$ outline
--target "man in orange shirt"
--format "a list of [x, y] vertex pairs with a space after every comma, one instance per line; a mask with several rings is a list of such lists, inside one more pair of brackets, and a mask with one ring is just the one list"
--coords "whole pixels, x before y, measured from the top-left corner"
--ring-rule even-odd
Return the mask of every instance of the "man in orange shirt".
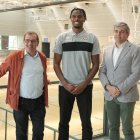
[[37, 47], [39, 43], [39, 39], [38, 35], [34, 32], [27, 32], [24, 36], [24, 49], [11, 53], [0, 66], [0, 77], [4, 76], [8, 71], [9, 73], [6, 102], [7, 103], [13, 108], [13, 115], [15, 120], [16, 126], [16, 140], [27, 140], [28, 121], [30, 116], [33, 126], [33, 140], [43, 140], [44, 130], [44, 120], [46, 112], [45, 107], [46, 106], [48, 106], [48, 85], [46, 71], [47, 66], [46, 63], [47, 59], [46, 59], [45, 55], [38, 51], [37, 52]]

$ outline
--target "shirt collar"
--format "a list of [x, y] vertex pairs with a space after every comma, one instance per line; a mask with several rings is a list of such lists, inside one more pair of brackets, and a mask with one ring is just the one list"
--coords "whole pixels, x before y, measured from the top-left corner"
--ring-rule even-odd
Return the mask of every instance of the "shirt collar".
[[[24, 56], [30, 56], [26, 50], [25, 48], [24, 51]], [[37, 50], [35, 56], [32, 57], [35, 58], [39, 56], [39, 55]]]
[[121, 47], [117, 47], [116, 42], [115, 44], [115, 48], [119, 49], [124, 47], [127, 42], [126, 40], [125, 42], [124, 42], [119, 46]]
[[72, 36], [73, 35], [78, 35], [84, 33], [86, 31], [84, 29], [79, 33], [78, 34], [76, 33], [71, 29]]

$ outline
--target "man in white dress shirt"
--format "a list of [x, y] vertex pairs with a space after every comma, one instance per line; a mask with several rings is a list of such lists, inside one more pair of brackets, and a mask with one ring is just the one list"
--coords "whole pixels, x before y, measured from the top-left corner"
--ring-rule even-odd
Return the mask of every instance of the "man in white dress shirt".
[[114, 35], [115, 43], [111, 46], [106, 48], [104, 52], [103, 61], [100, 68], [99, 73], [99, 77], [103, 86], [105, 89], [104, 93], [105, 99], [105, 106], [107, 113], [109, 129], [110, 132], [109, 135], [110, 140], [120, 140], [120, 119], [121, 117], [123, 131], [125, 138], [125, 140], [134, 140], [133, 119], [133, 115], [136, 101], [140, 100], [139, 99], [139, 94], [137, 86], [137, 83], [140, 78], [140, 48], [137, 46], [128, 41], [128, 39], [130, 32], [129, 26], [125, 23], [124, 22], [120, 22], [114, 25]]

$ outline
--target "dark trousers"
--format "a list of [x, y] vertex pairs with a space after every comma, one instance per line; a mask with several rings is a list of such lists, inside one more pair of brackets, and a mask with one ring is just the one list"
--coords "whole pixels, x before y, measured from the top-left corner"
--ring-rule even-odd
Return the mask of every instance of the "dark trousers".
[[59, 98], [60, 114], [59, 131], [59, 136], [58, 140], [68, 140], [69, 138], [69, 122], [71, 118], [71, 112], [72, 114], [73, 105], [76, 97], [76, 99], [79, 111], [80, 117], [82, 124], [82, 140], [92, 140], [92, 131], [91, 120], [92, 102], [92, 90], [93, 86], [91, 85], [89, 85], [81, 94], [77, 95], [76, 96], [68, 92], [64, 87], [60, 86], [59, 87]]
[[115, 99], [111, 101], [105, 101], [105, 105], [107, 112], [109, 128], [110, 134], [109, 133], [110, 140], [120, 140], [120, 132], [119, 127], [120, 129], [120, 117], [122, 121], [122, 125], [124, 136], [125, 136], [125, 140], [134, 140], [135, 138], [134, 139], [133, 122], [133, 116], [134, 112], [135, 102], [131, 102], [125, 103], [120, 102], [116, 99]]
[[13, 112], [14, 118], [16, 125], [16, 140], [28, 140], [28, 127], [29, 115], [33, 126], [33, 130], [32, 128], [33, 133], [32, 140], [43, 140], [44, 132], [44, 121], [46, 112], [44, 103], [44, 99], [42, 95], [41, 97], [40, 97], [36, 99], [29, 99], [21, 98], [20, 96], [19, 103], [19, 110], [17, 111], [14, 110]]

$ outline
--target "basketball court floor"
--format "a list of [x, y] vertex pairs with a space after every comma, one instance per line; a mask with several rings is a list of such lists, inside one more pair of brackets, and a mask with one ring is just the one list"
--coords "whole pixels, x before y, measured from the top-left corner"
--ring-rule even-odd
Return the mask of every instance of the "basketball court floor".
[[[58, 84], [55, 83], [55, 81], [59, 81], [58, 80], [53, 70], [53, 60], [51, 59], [47, 62], [48, 66], [48, 79], [53, 83], [49, 85], [49, 106], [46, 110], [45, 126], [49, 127], [50, 129], [49, 129], [45, 127], [44, 136], [44, 140], [54, 140], [54, 131], [50, 130], [51, 129], [58, 130], [59, 116], [58, 96]], [[93, 129], [94, 136], [98, 135], [103, 133], [103, 116], [104, 104], [103, 89], [99, 80], [93, 80], [94, 87], [93, 88], [93, 94], [92, 101], [93, 99], [92, 110], [92, 117], [91, 117]], [[75, 103], [70, 123], [70, 135], [80, 140], [81, 136], [81, 124], [80, 120], [77, 106], [75, 101]], [[134, 127], [136, 138], [140, 140], [140, 102], [137, 102], [135, 110], [134, 119]], [[7, 140], [15, 140], [15, 124], [13, 118], [12, 113], [7, 113], [8, 118], [7, 135]], [[0, 140], [4, 140], [5, 138], [5, 111], [0, 109]], [[6, 90], [7, 89], [0, 89], [0, 107], [12, 111], [10, 107], [8, 107], [10, 106], [5, 104]], [[5, 77], [0, 78], [0, 85], [4, 85], [7, 84], [7, 77], [8, 75], [3, 76]], [[29, 129], [29, 140], [31, 140], [32, 134], [32, 125], [30, 122]], [[100, 140], [104, 140], [109, 138], [100, 138]], [[121, 137], [123, 138], [122, 132], [120, 129], [121, 133]], [[58, 133], [56, 133], [56, 138], [57, 140]], [[139, 89], [140, 91], [140, 86], [138, 83]]]

